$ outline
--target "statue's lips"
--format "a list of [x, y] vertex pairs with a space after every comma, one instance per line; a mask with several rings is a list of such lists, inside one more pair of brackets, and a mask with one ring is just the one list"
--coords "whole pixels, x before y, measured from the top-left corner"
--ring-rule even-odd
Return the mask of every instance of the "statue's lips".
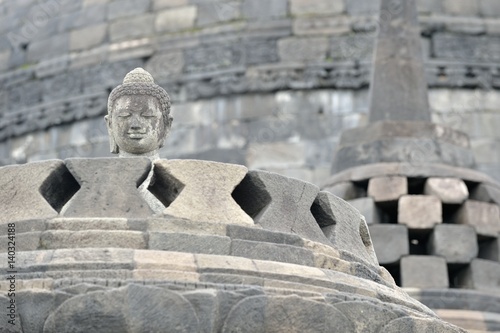
[[143, 139], [146, 135], [143, 133], [128, 133], [128, 136], [130, 139], [137, 140]]

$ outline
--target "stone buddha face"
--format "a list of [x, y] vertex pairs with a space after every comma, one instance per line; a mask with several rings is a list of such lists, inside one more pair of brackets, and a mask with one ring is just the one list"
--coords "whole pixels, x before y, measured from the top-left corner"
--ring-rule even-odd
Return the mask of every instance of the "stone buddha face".
[[162, 147], [171, 127], [172, 119], [170, 115], [170, 99], [164, 89], [155, 84], [152, 76], [141, 68], [137, 68], [129, 73], [124, 79], [124, 83], [113, 90], [108, 101], [108, 114], [105, 118], [109, 132], [111, 152], [116, 153], [121, 157], [138, 156], [144, 156], [157, 159], [159, 150]]
[[156, 152], [162, 147], [167, 134], [170, 128], [164, 122], [160, 104], [158, 100], [154, 97], [146, 95], [125, 95], [116, 99], [113, 109], [106, 119], [110, 133], [113, 137], [116, 144], [119, 148], [120, 155], [148, 155]]

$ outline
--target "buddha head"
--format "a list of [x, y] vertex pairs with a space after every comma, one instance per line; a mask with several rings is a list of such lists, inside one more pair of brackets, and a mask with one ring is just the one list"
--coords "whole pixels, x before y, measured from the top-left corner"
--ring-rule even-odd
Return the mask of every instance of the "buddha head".
[[170, 99], [166, 91], [155, 83], [153, 77], [148, 72], [141, 68], [136, 68], [125, 76], [123, 84], [115, 88], [111, 93], [108, 100], [108, 114], [105, 118], [109, 134], [111, 152], [117, 154], [121, 157], [128, 156], [137, 156], [158, 157], [158, 151], [162, 147], [171, 127], [173, 119], [170, 114]]

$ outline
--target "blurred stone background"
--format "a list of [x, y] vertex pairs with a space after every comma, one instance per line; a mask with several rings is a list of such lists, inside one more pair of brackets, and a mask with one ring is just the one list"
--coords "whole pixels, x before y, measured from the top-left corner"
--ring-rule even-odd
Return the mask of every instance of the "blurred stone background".
[[[341, 130], [366, 125], [372, 52], [378, 24], [379, 1], [372, 0], [0, 0], [0, 165], [58, 158], [110, 156], [104, 119], [108, 93], [135, 67], [142, 66], [153, 74], [158, 84], [166, 88], [173, 100], [174, 127], [161, 155], [166, 158], [193, 158], [245, 164], [252, 169], [264, 169], [320, 184], [328, 177]], [[478, 168], [500, 181], [500, 23], [500, 0], [419, 0], [419, 8], [433, 121], [464, 131], [470, 136]]]

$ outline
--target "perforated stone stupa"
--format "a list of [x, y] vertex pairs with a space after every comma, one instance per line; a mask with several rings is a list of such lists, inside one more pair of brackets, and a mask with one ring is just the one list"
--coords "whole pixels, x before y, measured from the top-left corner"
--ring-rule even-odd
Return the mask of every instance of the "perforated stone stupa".
[[[379, 266], [365, 219], [358, 211], [341, 199], [309, 183], [263, 171], [248, 171], [244, 166], [193, 160], [160, 160], [143, 151], [136, 157], [55, 160], [0, 168], [0, 202], [3, 250], [7, 249], [7, 234], [15, 233], [15, 264], [0, 263], [2, 274], [1, 290], [12, 288], [7, 276], [15, 274], [16, 296], [0, 296], [0, 306], [4, 309], [15, 300], [16, 316], [14, 325], [0, 320], [0, 331], [9, 332], [289, 332], [457, 333], [465, 331], [442, 321], [433, 312], [400, 289], [386, 269]], [[150, 147], [148, 137], [157, 135], [155, 131], [141, 131], [157, 121], [154, 114], [160, 106], [152, 104], [145, 110], [123, 110], [110, 102], [110, 114], [119, 116], [126, 131], [120, 133], [111, 126], [111, 134], [122, 135], [122, 140], [114, 140], [120, 150], [131, 145]], [[148, 90], [139, 85], [125, 95], [131, 104], [149, 94]]]
[[[426, 304], [447, 320], [475, 332], [496, 332], [500, 330], [500, 184], [489, 177], [473, 169], [475, 163], [466, 134], [431, 123], [422, 63], [415, 1], [403, 1], [401, 10], [387, 24], [382, 24], [374, 59], [375, 63], [371, 93], [370, 125], [343, 133], [332, 170], [334, 174], [325, 184], [324, 189], [341, 197], [360, 210], [368, 223], [379, 262], [390, 271], [399, 286], [412, 289], [409, 293]], [[382, 12], [387, 12], [394, 1], [382, 1]]]

